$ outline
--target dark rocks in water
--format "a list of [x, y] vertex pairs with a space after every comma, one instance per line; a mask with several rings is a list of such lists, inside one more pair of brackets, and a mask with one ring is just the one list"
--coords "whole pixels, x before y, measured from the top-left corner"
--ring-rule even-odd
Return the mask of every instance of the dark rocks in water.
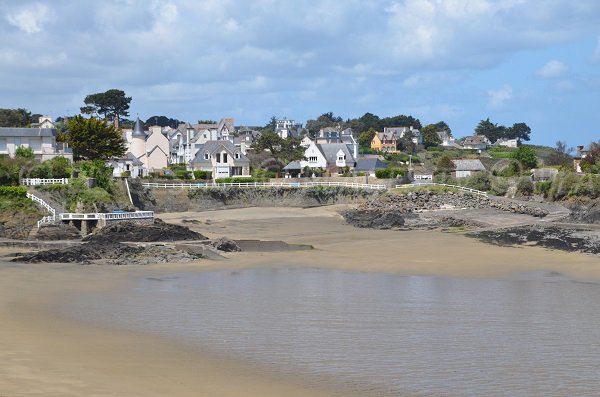
[[234, 241], [230, 239], [226, 238], [220, 238], [211, 242], [211, 246], [215, 248], [220, 251], [227, 252], [237, 252], [241, 251], [241, 247]]
[[152, 224], [140, 224], [133, 221], [127, 221], [117, 222], [97, 230], [93, 233], [85, 237], [82, 241], [102, 243], [123, 242], [149, 242], [172, 241], [195, 240], [206, 240], [207, 238], [199, 233], [192, 231], [188, 227], [165, 223], [157, 217]]
[[522, 226], [503, 229], [481, 231], [468, 233], [467, 236], [472, 237], [484, 242], [502, 246], [519, 245], [532, 245], [571, 252], [582, 252], [596, 254], [600, 254], [600, 236], [597, 231], [580, 229], [582, 230], [569, 229], [556, 226], [544, 226], [537, 225], [533, 226]]
[[61, 223], [52, 224], [41, 227], [37, 232], [35, 238], [39, 240], [51, 241], [62, 240], [70, 240], [81, 239], [81, 233], [75, 226], [67, 224], [60, 222]]

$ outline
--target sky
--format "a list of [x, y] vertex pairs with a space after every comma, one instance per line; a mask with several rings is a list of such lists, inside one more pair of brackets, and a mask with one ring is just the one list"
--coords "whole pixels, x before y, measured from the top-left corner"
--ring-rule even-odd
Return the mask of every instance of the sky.
[[253, 0], [77, 0], [0, 0], [0, 108], [21, 108], [55, 117], [78, 113], [86, 95], [114, 88], [123, 90], [132, 98], [130, 114], [145, 119], [158, 114], [186, 121], [234, 117], [237, 125], [265, 125], [271, 116], [286, 117], [303, 123], [329, 111], [345, 119], [371, 112], [382, 117], [404, 114], [419, 118], [423, 125], [444, 120], [451, 128], [455, 137], [471, 135], [479, 121], [486, 118], [506, 126], [525, 121], [532, 129], [531, 143], [553, 146], [557, 140], [566, 141], [569, 146], [583, 145], [600, 139], [600, 0]]

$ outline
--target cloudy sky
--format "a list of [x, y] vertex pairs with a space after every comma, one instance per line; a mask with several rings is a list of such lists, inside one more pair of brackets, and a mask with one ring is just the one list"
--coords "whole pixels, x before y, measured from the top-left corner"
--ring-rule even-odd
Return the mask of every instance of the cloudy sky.
[[457, 137], [471, 135], [479, 120], [488, 117], [494, 122], [507, 125], [524, 121], [533, 128], [532, 143], [553, 145], [560, 138], [572, 146], [600, 139], [600, 0], [587, 0], [176, 0], [30, 1], [0, 0], [0, 108], [24, 107], [34, 112], [57, 116], [77, 113], [85, 95], [117, 87], [133, 97], [130, 113], [144, 119], [157, 114], [189, 121], [234, 117], [237, 124], [264, 125], [272, 115], [304, 121], [330, 111], [347, 119], [371, 112], [381, 116], [409, 114], [419, 118], [423, 124], [445, 120]]

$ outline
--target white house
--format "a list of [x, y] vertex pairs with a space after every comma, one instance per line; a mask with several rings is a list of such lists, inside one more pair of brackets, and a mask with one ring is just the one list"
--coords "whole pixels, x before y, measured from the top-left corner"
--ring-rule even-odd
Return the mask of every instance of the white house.
[[113, 168], [113, 176], [118, 177], [127, 176], [140, 177], [145, 175], [144, 164], [138, 159], [129, 151], [127, 154], [120, 158], [111, 159], [107, 161], [107, 165]]
[[486, 170], [483, 164], [479, 159], [465, 159], [463, 160], [452, 160], [454, 167], [454, 176], [457, 178], [461, 178], [468, 177], [472, 175], [477, 172], [484, 171]]
[[192, 170], [211, 171], [213, 179], [231, 177], [250, 177], [250, 161], [231, 141], [225, 140], [218, 140], [216, 141], [209, 141], [201, 145], [195, 157], [189, 164], [189, 168]]
[[10, 157], [14, 157], [18, 147], [27, 147], [32, 149], [35, 157], [42, 161], [48, 160], [57, 157], [62, 156], [72, 161], [73, 157], [72, 151], [65, 143], [56, 143], [56, 129], [52, 128], [15, 128], [11, 127], [5, 128], [0, 128], [0, 155], [4, 154]]
[[353, 169], [356, 165], [356, 160], [353, 151], [353, 147], [344, 143], [328, 143], [318, 144], [312, 141], [310, 145], [306, 150], [304, 155], [305, 159], [300, 161], [301, 167], [320, 168], [325, 169], [332, 173], [340, 173], [345, 168]]
[[500, 146], [512, 148], [517, 148], [518, 146], [518, 139], [509, 139], [501, 138], [494, 142], [494, 146]]
[[488, 148], [491, 144], [491, 143], [487, 137], [483, 135], [475, 135], [473, 136], [466, 137], [462, 143], [463, 148], [468, 149], [484, 150]]

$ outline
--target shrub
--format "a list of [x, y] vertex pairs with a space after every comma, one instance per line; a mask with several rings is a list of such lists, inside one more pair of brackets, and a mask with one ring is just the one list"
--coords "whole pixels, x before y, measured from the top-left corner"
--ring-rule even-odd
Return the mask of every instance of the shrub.
[[495, 178], [491, 178], [491, 189], [490, 189], [493, 194], [499, 196], [503, 196], [507, 193], [509, 184], [507, 179], [502, 177], [493, 177]]
[[228, 178], [219, 178], [215, 180], [215, 183], [245, 183], [262, 182], [267, 180], [265, 179], [249, 177], [232, 177]]
[[23, 186], [0, 186], [0, 197], [7, 198], [17, 199], [20, 198], [25, 198], [26, 196], [27, 190], [28, 189]]
[[384, 169], [376, 170], [375, 173], [376, 177], [380, 179], [395, 178], [399, 176], [403, 176], [405, 171], [404, 169], [398, 168], [388, 168]]
[[182, 179], [186, 180], [191, 179], [191, 173], [190, 171], [178, 169], [178, 170], [175, 171], [175, 175], [177, 179]]
[[49, 165], [45, 162], [37, 165], [31, 170], [30, 175], [31, 178], [51, 178], [53, 177], [52, 172], [52, 170]]
[[552, 185], [549, 191], [549, 197], [555, 200], [558, 200], [567, 196], [574, 188], [578, 184], [578, 179], [576, 174], [572, 172], [559, 172], [552, 182]]
[[194, 177], [195, 179], [204, 180], [208, 180], [212, 179], [212, 173], [211, 171], [207, 171], [195, 170], [197, 171], [193, 171]]
[[32, 147], [18, 146], [15, 152], [15, 156], [25, 159], [33, 159], [34, 157], [34, 153]]
[[96, 185], [101, 188], [109, 192], [113, 191], [112, 180], [112, 175], [113, 171], [112, 167], [108, 167], [103, 160], [95, 160], [91, 161], [84, 161], [77, 163], [80, 168], [82, 175], [87, 177], [96, 179]]
[[522, 176], [524, 177], [519, 178], [516, 188], [517, 193], [521, 194], [522, 195], [527, 196], [531, 195], [534, 191], [534, 187], [533, 182], [531, 178], [526, 176]]
[[477, 172], [471, 176], [466, 179], [464, 185], [470, 188], [482, 191], [490, 191], [492, 186], [490, 174], [486, 172]]
[[122, 171], [121, 173], [121, 177], [130, 177], [131, 175], [131, 171]]
[[537, 194], [543, 195], [544, 197], [548, 197], [549, 194], [552, 186], [552, 182], [553, 181], [549, 180], [547, 181], [537, 182], [534, 187], [534, 192]]

